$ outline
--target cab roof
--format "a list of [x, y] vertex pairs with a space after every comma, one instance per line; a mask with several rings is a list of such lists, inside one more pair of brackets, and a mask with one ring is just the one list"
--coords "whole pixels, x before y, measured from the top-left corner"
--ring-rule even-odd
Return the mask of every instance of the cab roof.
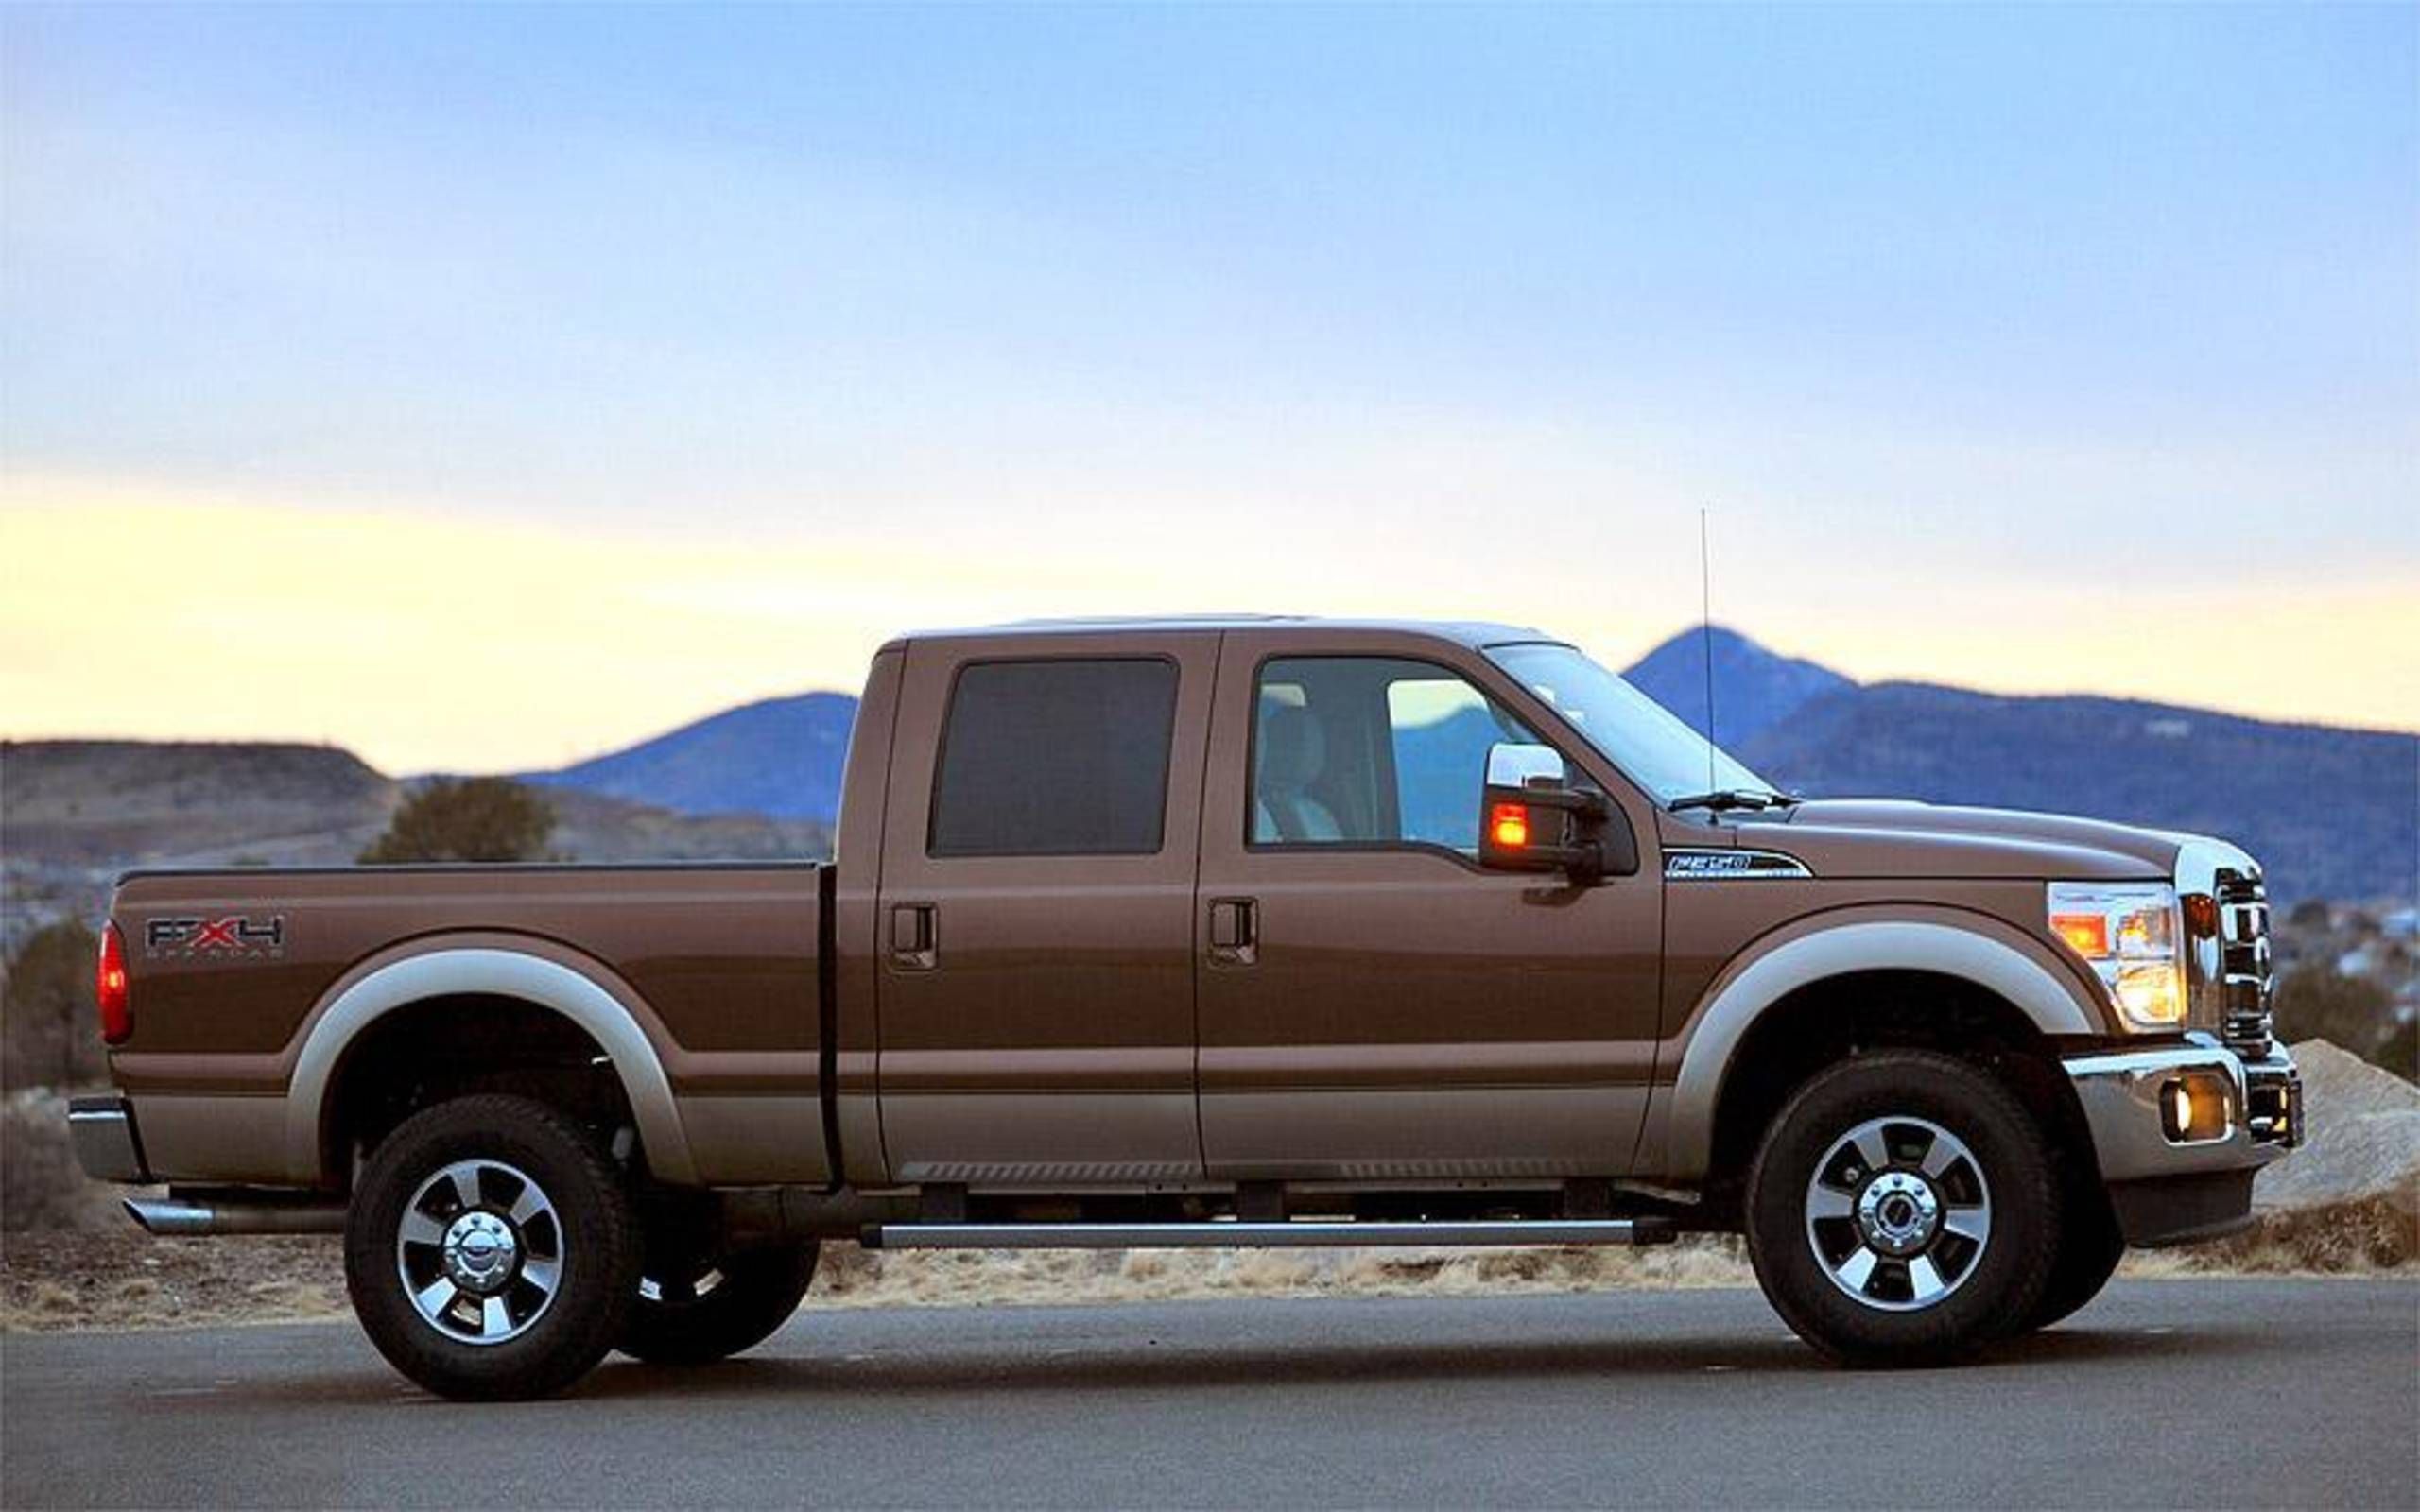
[[984, 626], [919, 629], [895, 637], [890, 644], [899, 645], [917, 641], [1011, 638], [1029, 638], [1112, 633], [1216, 633], [1228, 630], [1301, 627], [1322, 629], [1400, 633], [1440, 639], [1475, 648], [1521, 642], [1557, 642], [1561, 639], [1534, 628], [1493, 622], [1330, 617], [1256, 613], [1204, 613], [1152, 616], [1114, 616], [1033, 619]]

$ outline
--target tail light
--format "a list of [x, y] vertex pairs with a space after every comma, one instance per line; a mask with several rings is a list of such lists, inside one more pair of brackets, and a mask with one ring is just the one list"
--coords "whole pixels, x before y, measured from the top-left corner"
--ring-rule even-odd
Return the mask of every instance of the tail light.
[[132, 1033], [130, 1000], [122, 935], [115, 921], [106, 924], [101, 939], [96, 971], [95, 992], [102, 1037], [106, 1043], [113, 1045], [123, 1042]]

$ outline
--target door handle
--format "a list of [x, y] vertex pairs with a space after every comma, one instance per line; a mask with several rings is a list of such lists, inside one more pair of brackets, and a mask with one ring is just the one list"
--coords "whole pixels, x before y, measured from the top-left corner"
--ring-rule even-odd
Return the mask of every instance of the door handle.
[[1257, 931], [1257, 902], [1252, 899], [1227, 898], [1211, 900], [1208, 934], [1209, 954], [1213, 964], [1250, 965], [1256, 961]]
[[938, 958], [937, 906], [930, 902], [895, 903], [890, 910], [890, 956], [899, 970], [923, 971], [935, 969]]

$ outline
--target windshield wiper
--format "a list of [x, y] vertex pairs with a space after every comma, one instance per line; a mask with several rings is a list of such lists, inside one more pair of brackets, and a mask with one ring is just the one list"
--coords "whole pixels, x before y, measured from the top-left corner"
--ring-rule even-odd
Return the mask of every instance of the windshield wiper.
[[1735, 810], [1759, 811], [1790, 805], [1799, 800], [1795, 797], [1772, 791], [1736, 788], [1685, 796], [1671, 800], [1666, 805], [1668, 813], [1701, 808], [1719, 813]]

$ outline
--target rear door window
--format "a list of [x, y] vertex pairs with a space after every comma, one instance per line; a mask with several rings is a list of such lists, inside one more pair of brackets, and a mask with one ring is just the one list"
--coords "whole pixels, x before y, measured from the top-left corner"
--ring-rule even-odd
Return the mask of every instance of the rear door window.
[[951, 694], [937, 769], [926, 852], [935, 857], [1156, 853], [1162, 847], [1178, 669], [1161, 657], [982, 662], [961, 667]]

